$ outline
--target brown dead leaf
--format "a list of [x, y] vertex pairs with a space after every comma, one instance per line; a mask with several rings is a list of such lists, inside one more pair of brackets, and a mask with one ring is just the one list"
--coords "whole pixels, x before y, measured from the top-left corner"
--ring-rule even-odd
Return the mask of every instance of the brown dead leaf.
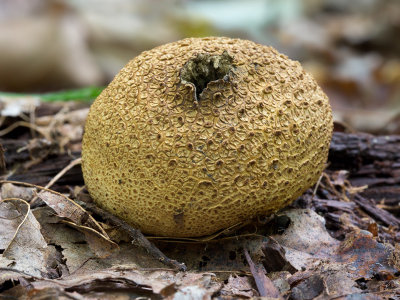
[[152, 268], [160, 268], [165, 267], [162, 263], [149, 256], [147, 252], [142, 248], [136, 247], [130, 243], [119, 242], [119, 251], [115, 251], [106, 258], [100, 258], [95, 256], [89, 245], [85, 236], [82, 232], [75, 229], [61, 222], [62, 220], [48, 207], [41, 207], [34, 210], [34, 215], [43, 226], [43, 234], [50, 244], [58, 245], [70, 274], [80, 274], [106, 269], [112, 267], [123, 269]]
[[96, 255], [102, 258], [106, 257], [119, 248], [117, 244], [110, 240], [107, 234], [101, 226], [94, 218], [81, 207], [69, 198], [57, 193], [51, 192], [44, 190], [37, 194], [37, 196], [56, 212], [59, 217], [67, 219], [62, 222], [77, 229], [84, 234], [89, 245]]
[[[221, 284], [216, 278], [215, 274], [211, 273], [201, 273], [186, 272], [182, 273], [176, 273], [174, 280], [175, 293], [170, 295], [166, 299], [180, 299], [184, 298], [193, 299], [210, 299], [212, 295], [216, 292], [220, 290]], [[165, 289], [159, 293], [162, 294], [165, 292]]]
[[262, 262], [267, 272], [282, 271], [287, 271], [292, 273], [296, 273], [296, 268], [294, 268], [286, 258], [286, 253], [284, 248], [276, 241], [272, 237], [268, 237], [270, 238], [262, 245], [262, 251], [264, 255]]
[[313, 211], [308, 209], [293, 209], [281, 213], [290, 218], [290, 226], [281, 234], [272, 235], [273, 237], [279, 244], [285, 248], [286, 252], [285, 256], [292, 266], [299, 270], [310, 267], [315, 262], [322, 258], [330, 257], [339, 244], [339, 242], [330, 236], [326, 230], [325, 225], [325, 220]]
[[[342, 295], [351, 294], [361, 292], [361, 289], [357, 288], [356, 283], [352, 277], [348, 273], [342, 264], [329, 263], [326, 261], [322, 261], [318, 265], [304, 272], [298, 272], [289, 278], [291, 289], [296, 291], [295, 295], [295, 299], [330, 299]], [[301, 298], [301, 295], [307, 295], [309, 297]]]
[[42, 280], [38, 279], [33, 282], [27, 282], [28, 286], [21, 289], [22, 284], [7, 291], [4, 295], [11, 296], [18, 296], [18, 299], [38, 299], [34, 297], [49, 297], [56, 299], [91, 299], [126, 299], [126, 297], [136, 298], [143, 297], [147, 299], [211, 299], [212, 295], [219, 291], [221, 287], [221, 283], [216, 280], [214, 275], [209, 273], [200, 274], [191, 272], [179, 273], [168, 270], [153, 270], [149, 271], [132, 269], [128, 270], [116, 269], [114, 268], [77, 275], [73, 275], [54, 280]]
[[271, 280], [266, 275], [266, 271], [263, 265], [260, 263], [255, 264], [249, 254], [247, 250], [245, 248], [244, 252], [247, 262], [249, 266], [257, 287], [259, 293], [261, 297], [269, 297], [279, 299], [281, 299], [279, 291], [275, 286]]
[[95, 253], [97, 257], [101, 258], [105, 258], [109, 256], [113, 252], [120, 248], [119, 246], [108, 238], [92, 228], [84, 226], [80, 226], [72, 222], [66, 221], [62, 222], [78, 230], [83, 233], [88, 244], [91, 250]]
[[348, 272], [353, 275], [355, 279], [363, 278], [366, 279], [371, 279], [378, 274], [385, 272], [394, 274], [400, 270], [398, 269], [399, 263], [399, 254], [392, 245], [379, 243], [374, 239], [373, 234], [367, 231], [362, 230], [357, 232], [355, 231], [348, 235], [345, 241], [343, 241], [337, 251], [336, 261], [348, 264]]
[[19, 225], [22, 221], [24, 215], [18, 211], [15, 203], [1, 201], [0, 204], [0, 249], [2, 250], [6, 250], [16, 232]]
[[44, 190], [37, 194], [40, 199], [44, 201], [47, 205], [55, 211], [59, 217], [64, 218], [70, 220], [79, 226], [86, 226], [100, 232], [104, 236], [108, 238], [107, 233], [103, 229], [92, 216], [81, 207], [72, 200], [65, 196], [56, 192], [51, 192]]
[[3, 199], [0, 203], [0, 249], [4, 249], [3, 253], [0, 257], [0, 267], [6, 268], [12, 266], [13, 269], [22, 271], [33, 276], [41, 276], [46, 270], [46, 266], [48, 255], [48, 251], [47, 244], [41, 233], [41, 227], [29, 208], [29, 204], [23, 200], [13, 199]]
[[295, 209], [283, 213], [290, 218], [291, 221], [289, 226], [282, 235], [274, 235], [274, 239], [280, 243], [286, 250], [286, 258], [294, 267], [312, 268], [321, 263], [328, 265], [333, 264], [341, 264], [347, 271], [353, 280], [361, 278], [370, 279], [382, 272], [388, 272], [393, 274], [399, 271], [400, 260], [399, 250], [388, 244], [378, 243], [370, 232], [361, 230], [355, 231], [349, 234], [345, 240], [341, 243], [329, 236], [324, 226], [324, 220], [314, 212], [307, 210], [301, 210]]
[[20, 279], [21, 278], [34, 278], [34, 277], [24, 272], [13, 269], [8, 267], [6, 268], [0, 267], [0, 286], [4, 284], [3, 283], [10, 280], [12, 281], [16, 281]]
[[61, 220], [58, 216], [54, 215], [54, 211], [48, 207], [41, 207], [34, 210], [34, 214], [37, 219], [42, 225], [42, 233], [48, 242], [53, 245], [57, 245], [59, 248], [69, 273], [74, 274], [80, 271], [85, 272], [89, 270], [104, 268], [108, 266], [101, 265], [99, 268], [95, 267], [94, 268], [92, 263], [96, 258], [94, 254], [90, 249], [88, 244], [85, 239], [85, 236], [80, 232], [60, 222]]

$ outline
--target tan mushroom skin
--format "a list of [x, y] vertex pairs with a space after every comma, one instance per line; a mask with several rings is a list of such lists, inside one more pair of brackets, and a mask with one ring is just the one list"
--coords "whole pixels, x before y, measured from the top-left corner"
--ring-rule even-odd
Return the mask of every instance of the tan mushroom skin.
[[207, 235], [257, 216], [273, 213], [291, 203], [317, 181], [325, 166], [333, 128], [332, 113], [327, 97], [310, 74], [306, 73], [299, 63], [269, 47], [245, 40], [216, 37], [206, 38], [191, 38], [164, 45], [142, 53], [127, 64], [94, 102], [87, 119], [83, 141], [82, 168], [86, 185], [94, 201], [100, 206], [148, 234], [176, 237], [200, 236]]

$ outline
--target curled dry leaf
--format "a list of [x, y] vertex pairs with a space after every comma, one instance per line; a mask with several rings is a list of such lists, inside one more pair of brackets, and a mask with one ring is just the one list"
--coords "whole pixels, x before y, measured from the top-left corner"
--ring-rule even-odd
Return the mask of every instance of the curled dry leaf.
[[298, 295], [308, 295], [312, 298], [319, 297], [323, 299], [329, 296], [361, 292], [356, 283], [357, 279], [371, 280], [377, 276], [386, 276], [391, 273], [390, 278], [394, 278], [396, 273], [400, 271], [400, 248], [378, 242], [369, 231], [355, 230], [346, 236], [344, 241], [340, 242], [330, 237], [325, 228], [323, 219], [313, 211], [294, 209], [282, 213], [290, 218], [290, 224], [283, 234], [274, 236], [275, 240], [279, 241], [286, 251], [286, 259], [297, 268], [309, 269], [302, 273], [297, 272], [289, 279], [292, 289], [292, 296], [296, 299], [304, 299]]
[[89, 227], [94, 229], [98, 231], [103, 235], [108, 238], [107, 234], [96, 220], [80, 206], [73, 201], [67, 197], [63, 195], [56, 192], [50, 192], [44, 190], [37, 194], [37, 196], [56, 212], [59, 217], [65, 218], [70, 220], [76, 224]]
[[[151, 257], [142, 247], [134, 247], [131, 242], [119, 242], [119, 251], [116, 251], [106, 258], [95, 257], [88, 244], [85, 235], [71, 226], [61, 222], [59, 217], [55, 215], [51, 208], [45, 206], [35, 209], [34, 214], [43, 227], [43, 234], [49, 243], [58, 246], [70, 274], [83, 274], [89, 272], [100, 271], [111, 267], [122, 269], [153, 268], [165, 268], [165, 265]], [[102, 245], [105, 247], [107, 243]]]
[[0, 267], [6, 268], [12, 266], [13, 269], [22, 271], [30, 275], [40, 277], [46, 270], [46, 265], [48, 254], [48, 247], [46, 242], [41, 233], [41, 226], [32, 213], [27, 202], [19, 199], [3, 199], [0, 203], [0, 249], [5, 250], [0, 257]]
[[317, 262], [328, 259], [330, 262], [340, 263], [349, 267], [349, 271], [355, 279], [361, 278], [370, 279], [379, 272], [390, 272], [395, 273], [400, 270], [400, 253], [398, 249], [390, 245], [377, 242], [370, 232], [362, 230], [354, 231], [347, 235], [346, 239], [342, 243], [334, 239], [329, 235], [324, 226], [324, 219], [311, 210], [294, 209], [283, 213], [290, 218], [290, 225], [282, 235], [274, 235], [274, 239], [280, 243], [286, 250], [286, 258], [293, 266], [297, 267], [301, 266], [307, 268], [311, 268]]
[[29, 285], [27, 286], [23, 286], [20, 284], [13, 288], [4, 292], [4, 296], [8, 296], [11, 299], [50, 299], [71, 300], [69, 299], [78, 300], [83, 300], [86, 299], [75, 292], [71, 293], [66, 292], [60, 288], [56, 287], [57, 288], [52, 288], [36, 289]]
[[80, 206], [67, 197], [61, 194], [44, 190], [37, 194], [37, 196], [56, 212], [59, 217], [68, 219], [63, 222], [75, 228], [84, 233], [87, 241], [90, 247], [98, 257], [106, 257], [119, 248], [117, 244], [110, 240], [107, 234], [98, 222]]
[[290, 218], [290, 223], [288, 228], [281, 234], [274, 235], [273, 238], [285, 248], [286, 253], [285, 255], [290, 264], [298, 270], [309, 267], [320, 258], [324, 258], [329, 257], [339, 244], [339, 242], [330, 236], [325, 227], [325, 220], [313, 211], [308, 209], [294, 209], [283, 212], [282, 214]]
[[[74, 274], [77, 272], [84, 272], [88, 270], [93, 270], [93, 266], [92, 262], [96, 259], [94, 255], [85, 239], [85, 236], [79, 231], [67, 225], [60, 222], [60, 218], [56, 215], [55, 215], [53, 210], [47, 206], [43, 206], [34, 210], [34, 214], [37, 219], [42, 225], [42, 232], [48, 243], [57, 246], [67, 269], [66, 274]], [[117, 254], [119, 255], [120, 251]]]

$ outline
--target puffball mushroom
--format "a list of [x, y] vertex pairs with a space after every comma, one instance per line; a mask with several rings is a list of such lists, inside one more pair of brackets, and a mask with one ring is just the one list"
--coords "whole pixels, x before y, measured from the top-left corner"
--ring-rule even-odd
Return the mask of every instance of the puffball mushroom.
[[291, 203], [316, 182], [325, 166], [333, 128], [332, 113], [327, 97], [310, 74], [306, 73], [299, 63], [269, 47], [245, 40], [220, 37], [191, 38], [168, 44], [144, 52], [129, 62], [92, 104], [86, 123], [83, 141], [82, 164], [84, 179], [90, 194], [98, 205], [148, 234], [175, 237], [191, 237], [208, 235], [259, 215], [271, 214]]

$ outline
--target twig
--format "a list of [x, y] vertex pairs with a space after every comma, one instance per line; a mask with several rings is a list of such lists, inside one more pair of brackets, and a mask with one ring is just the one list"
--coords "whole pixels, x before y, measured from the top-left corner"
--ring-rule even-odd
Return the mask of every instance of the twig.
[[247, 250], [248, 249], [244, 249], [244, 253], [252, 274], [255, 280], [259, 293], [261, 297], [271, 297], [279, 299], [282, 299], [279, 292], [272, 282], [265, 274], [266, 272], [263, 266], [264, 265], [255, 265], [250, 256]]
[[[8, 198], [0, 200], [0, 204], [3, 203], [13, 201], [19, 201], [26, 205], [27, 207], [27, 211], [24, 217], [20, 223], [17, 227], [12, 238], [10, 240], [6, 247], [3, 249], [5, 249], [3, 253], [4, 254], [7, 252], [11, 244], [12, 244], [20, 230], [20, 229], [23, 225], [27, 219], [30, 212], [30, 207], [29, 203], [22, 199], [18, 198]], [[22, 214], [19, 210], [18, 212], [21, 214]]]
[[396, 226], [396, 227], [400, 226], [400, 222], [399, 219], [389, 212], [378, 207], [369, 201], [365, 198], [358, 194], [354, 197], [353, 201], [369, 215], [385, 224], [387, 226], [391, 226], [389, 225]]
[[19, 121], [12, 124], [8, 127], [0, 131], [0, 136], [3, 136], [7, 134], [15, 129], [19, 127], [26, 127], [36, 131], [41, 134], [47, 138], [47, 136], [40, 128], [40, 127], [34, 124], [32, 124], [28, 122], [23, 121]]
[[27, 276], [34, 279], [41, 279], [25, 272], [15, 269], [6, 267], [0, 267], [0, 272], [11, 272], [16, 273]]
[[178, 261], [170, 259], [164, 254], [152, 243], [144, 236], [140, 230], [134, 228], [110, 213], [105, 211], [93, 204], [87, 202], [80, 204], [87, 210], [102, 217], [104, 219], [108, 221], [115, 226], [119, 227], [123, 230], [128, 233], [131, 238], [133, 239], [132, 243], [136, 244], [141, 247], [147, 250], [149, 254], [164, 264], [168, 266], [172, 267], [181, 271], [186, 271], [186, 267], [184, 263], [179, 263]]
[[323, 175], [322, 173], [318, 180], [316, 184], [315, 185], [312, 196], [312, 198], [313, 200], [321, 183], [322, 177], [323, 179]]
[[[36, 121], [36, 116], [35, 112], [36, 108], [34, 104], [31, 103], [30, 107], [29, 108], [29, 121], [32, 125], [36, 125], [35, 119]], [[34, 139], [36, 137], [36, 133], [34, 129], [31, 126], [30, 131], [31, 131], [31, 135]]]
[[[67, 172], [75, 166], [81, 164], [81, 158], [78, 158], [72, 161], [57, 174], [56, 174], [44, 188], [47, 189], [48, 189], [56, 182]], [[35, 196], [34, 197], [30, 202], [31, 207], [34, 207], [35, 204], [39, 198], [39, 196], [41, 192], [39, 192], [39, 194]]]

